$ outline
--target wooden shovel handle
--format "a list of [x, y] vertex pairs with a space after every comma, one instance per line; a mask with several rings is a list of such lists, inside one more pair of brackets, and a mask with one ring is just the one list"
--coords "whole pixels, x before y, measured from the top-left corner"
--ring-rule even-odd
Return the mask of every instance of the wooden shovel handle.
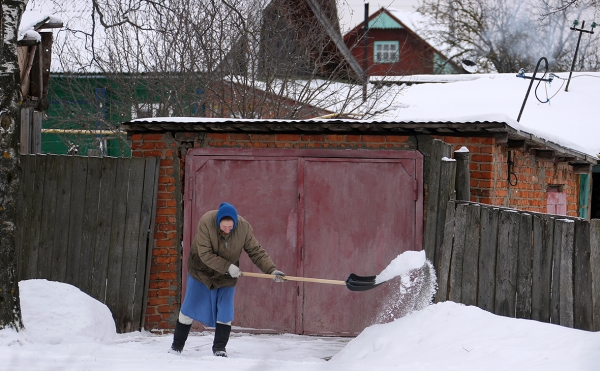
[[[297, 277], [285, 275], [281, 277], [286, 280], [295, 281], [310, 282], [330, 284], [341, 285], [346, 285], [346, 281], [335, 280], [321, 279], [313, 278]], [[248, 272], [242, 272], [242, 276], [265, 278], [273, 279], [274, 276], [271, 274], [258, 273]]]

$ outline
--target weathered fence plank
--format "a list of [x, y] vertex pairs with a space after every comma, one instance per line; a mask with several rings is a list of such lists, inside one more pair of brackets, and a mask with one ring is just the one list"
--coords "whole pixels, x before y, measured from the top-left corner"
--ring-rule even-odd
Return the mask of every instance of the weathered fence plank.
[[463, 265], [465, 242], [465, 233], [467, 226], [466, 222], [467, 204], [459, 204], [456, 206], [455, 217], [455, 230], [450, 267], [449, 290], [448, 297], [450, 301], [458, 302], [462, 302], [462, 287]]
[[110, 243], [111, 225], [113, 202], [113, 194], [115, 187], [115, 183], [117, 167], [117, 162], [107, 159], [103, 159], [101, 166], [101, 174], [99, 199], [99, 203], [97, 225], [97, 235], [94, 248], [93, 269], [93, 278], [91, 296], [103, 302], [106, 302], [106, 288], [108, 275], [108, 264]]
[[54, 232], [56, 212], [56, 199], [58, 184], [58, 178], [60, 170], [59, 165], [59, 157], [54, 155], [44, 157], [47, 163], [44, 184], [44, 196], [42, 204], [43, 212], [44, 216], [41, 221], [40, 245], [39, 249], [44, 252], [46, 258], [38, 260], [38, 275], [41, 277], [47, 277], [51, 280], [52, 274], [52, 265], [53, 259], [52, 254], [54, 242]]
[[[21, 188], [20, 186], [19, 204], [17, 216], [17, 239], [16, 243], [17, 247], [23, 246], [24, 243], [31, 240], [31, 230], [23, 226], [34, 219], [33, 214], [34, 204], [33, 206], [35, 177], [35, 156], [27, 155], [21, 155], [21, 166], [23, 170]], [[25, 249], [19, 248], [17, 254], [17, 258], [19, 262], [17, 269], [17, 277], [19, 280], [26, 275], [30, 264], [32, 264], [31, 257], [32, 249]]]
[[80, 261], [81, 263], [78, 280], [80, 289], [91, 296], [94, 279], [94, 250], [96, 245], [96, 241], [98, 222], [98, 214], [100, 190], [101, 169], [102, 159], [95, 157], [89, 157], [88, 162], [86, 178], [86, 190], [85, 199], [86, 211], [83, 217], [82, 239], [81, 244], [88, 249], [82, 249]]
[[451, 147], [440, 140], [434, 139], [431, 148], [431, 154], [429, 158], [429, 184], [427, 196], [427, 211], [425, 225], [425, 231], [423, 244], [427, 259], [431, 261], [435, 265], [437, 261], [435, 254], [437, 222], [438, 209], [440, 205], [439, 195], [441, 171], [441, 162], [442, 157], [449, 157], [451, 154]]
[[592, 291], [593, 319], [592, 317], [593, 325], [593, 331], [600, 331], [600, 219], [592, 219], [590, 226], [590, 264], [592, 268], [591, 274], [592, 276]]
[[117, 313], [113, 312], [113, 317], [117, 320], [117, 314], [122, 307], [120, 300], [120, 290], [124, 249], [124, 236], [127, 219], [128, 193], [130, 165], [130, 159], [123, 161], [114, 161], [116, 165], [116, 174], [113, 191], [112, 215], [111, 216], [110, 237], [108, 247], [109, 249], [107, 271], [106, 304], [111, 308], [115, 308]]
[[462, 270], [462, 303], [468, 305], [477, 305], [477, 295], [479, 259], [480, 237], [481, 222], [480, 215], [480, 206], [476, 204], [472, 204], [467, 206], [465, 235], [464, 252]]
[[29, 229], [28, 238], [22, 242], [28, 246], [29, 246], [29, 263], [27, 267], [26, 277], [39, 277], [39, 273], [38, 264], [40, 252], [40, 243], [41, 227], [43, 215], [43, 197], [45, 189], [44, 185], [45, 181], [46, 165], [45, 156], [36, 156], [35, 165], [35, 182], [33, 187], [32, 206], [32, 215], [31, 224], [37, 227]]
[[434, 253], [436, 261], [433, 263], [435, 267], [439, 267], [440, 262], [444, 231], [445, 227], [446, 209], [448, 206], [448, 201], [455, 198], [454, 182], [456, 167], [456, 161], [441, 161], [440, 174], [439, 199], [439, 206], [437, 211], [435, 244]]
[[559, 303], [560, 307], [559, 319], [560, 318], [559, 324], [568, 327], [573, 327], [574, 314], [573, 311], [573, 247], [574, 223], [572, 220], [564, 219], [556, 220], [556, 223], [563, 223], [561, 244], [560, 253], [561, 251], [560, 272], [561, 270], [559, 283], [560, 299]]
[[69, 213], [69, 236], [67, 244], [67, 249], [68, 253], [67, 260], [67, 269], [65, 282], [74, 285], [78, 287], [80, 274], [80, 266], [82, 259], [82, 255], [85, 250], [82, 244], [82, 233], [85, 210], [90, 206], [85, 204], [87, 184], [87, 170], [88, 164], [87, 157], [81, 157], [77, 156], [72, 158], [72, 180], [70, 197], [72, 206]]
[[533, 254], [532, 277], [532, 319], [544, 322], [550, 322], [551, 310], [552, 263], [553, 255], [553, 241], [554, 219], [547, 215], [533, 215]]
[[516, 318], [522, 318], [531, 319], [532, 285], [532, 255], [533, 251], [532, 242], [532, 214], [523, 213], [519, 215], [518, 257], [517, 270], [517, 289], [516, 312]]
[[500, 221], [498, 235], [496, 278], [496, 287], [495, 308], [494, 313], [500, 315], [514, 317], [516, 304], [515, 300], [517, 273], [518, 241], [518, 225], [519, 213], [512, 211], [504, 210], [500, 212]]
[[592, 315], [592, 279], [591, 274], [592, 268], [590, 259], [591, 255], [590, 242], [590, 226], [588, 221], [581, 219], [576, 219], [574, 226], [574, 252], [573, 275], [573, 297], [574, 319], [574, 328], [590, 331], [593, 330]]
[[438, 290], [436, 294], [436, 302], [440, 302], [448, 300], [448, 290], [450, 266], [451, 260], [454, 235], [455, 221], [455, 211], [456, 205], [453, 201], [449, 201], [447, 206], [443, 242], [440, 253], [440, 263], [438, 271]]
[[494, 311], [496, 281], [495, 277], [496, 273], [497, 238], [498, 234], [499, 216], [500, 212], [499, 208], [482, 207], [480, 212], [481, 218], [481, 237], [479, 261], [478, 294], [478, 307], [485, 310], [492, 312]]
[[149, 289], [149, 279], [154, 238], [154, 227], [156, 214], [153, 206], [156, 199], [157, 199], [159, 170], [160, 160], [156, 158], [145, 158], [145, 164], [144, 185], [141, 212], [140, 235], [140, 241], [149, 241], [145, 250], [141, 249], [138, 258], [137, 272], [145, 272], [145, 276], [140, 275], [136, 281], [135, 299], [133, 310], [137, 313], [141, 313], [140, 324], [140, 328], [144, 327], [145, 316], [147, 301], [145, 296]]
[[52, 269], [51, 280], [61, 282], [66, 282], [66, 277], [67, 266], [64, 262], [68, 254], [68, 243], [69, 221], [71, 185], [72, 181], [72, 173], [73, 161], [62, 162], [59, 156], [54, 160], [59, 164], [60, 170], [58, 174], [56, 201], [56, 211], [54, 217], [54, 230], [52, 262]]
[[554, 225], [553, 245], [552, 246], [553, 253], [551, 298], [551, 323], [556, 324], [560, 324], [560, 296], [561, 292], [559, 288], [559, 283], [561, 279], [561, 265], [562, 251], [561, 251], [564, 238], [563, 234], [564, 232], [565, 223], [555, 220]]
[[[132, 205], [127, 211], [127, 219], [129, 222], [126, 226], [124, 233], [123, 254], [121, 268], [121, 278], [120, 282], [118, 304], [116, 309], [113, 314], [122, 328], [117, 330], [121, 332], [128, 332], [136, 329], [140, 322], [139, 315], [132, 310], [135, 302], [136, 277], [135, 273], [137, 270], [138, 259], [144, 259], [145, 254], [140, 253], [140, 240], [139, 242], [142, 199], [143, 192], [144, 191], [132, 186], [128, 188], [127, 196], [128, 204]], [[129, 176], [130, 184], [144, 184], [145, 162], [143, 158], [131, 158], [131, 168]]]

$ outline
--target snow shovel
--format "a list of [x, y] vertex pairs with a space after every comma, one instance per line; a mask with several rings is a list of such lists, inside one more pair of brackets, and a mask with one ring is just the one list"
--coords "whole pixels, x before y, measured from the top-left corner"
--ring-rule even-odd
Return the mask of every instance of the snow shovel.
[[[375, 282], [376, 276], [359, 276], [353, 273], [345, 280], [346, 281], [311, 278], [288, 276], [283, 276], [284, 280], [294, 281], [309, 282], [330, 284], [339, 285], [346, 285], [347, 288], [352, 291], [364, 291], [372, 289], [381, 284]], [[269, 274], [246, 272], [242, 272], [242, 276], [265, 278], [273, 279], [273, 275]]]

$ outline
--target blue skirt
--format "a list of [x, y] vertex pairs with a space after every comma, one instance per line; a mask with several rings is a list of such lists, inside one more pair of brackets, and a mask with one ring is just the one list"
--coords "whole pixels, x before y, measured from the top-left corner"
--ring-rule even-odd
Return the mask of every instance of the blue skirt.
[[232, 321], [234, 317], [234, 301], [235, 287], [226, 287], [209, 290], [206, 285], [201, 282], [196, 280], [188, 274], [186, 292], [185, 298], [180, 311], [185, 315], [194, 319], [209, 327], [216, 327], [216, 321], [226, 323]]

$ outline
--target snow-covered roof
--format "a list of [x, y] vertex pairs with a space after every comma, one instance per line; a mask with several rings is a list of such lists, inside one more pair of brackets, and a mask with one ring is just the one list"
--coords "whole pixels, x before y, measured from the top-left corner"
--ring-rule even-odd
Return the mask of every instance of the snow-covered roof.
[[53, 14], [52, 11], [32, 11], [28, 10], [23, 13], [18, 32], [18, 41], [34, 40], [37, 42], [41, 42], [41, 37], [37, 31], [43, 28], [56, 28], [62, 26], [61, 18]]
[[[455, 82], [446, 84], [430, 83], [411, 85], [400, 98], [402, 105], [381, 115], [378, 119], [403, 120], [446, 120], [465, 115], [488, 115], [503, 114], [511, 119], [510, 125], [518, 130], [530, 133], [565, 147], [595, 156], [600, 153], [600, 109], [598, 105], [600, 98], [600, 72], [575, 72], [572, 77], [568, 92], [564, 92], [569, 73], [558, 73], [552, 84], [534, 82], [519, 122], [516, 121], [531, 80], [519, 78], [512, 74], [467, 75], [471, 78], [477, 76], [476, 80]], [[542, 103], [536, 99], [536, 93], [540, 100], [548, 103]]]
[[[184, 123], [206, 125], [210, 122], [235, 123], [243, 125], [268, 121], [272, 126], [271, 130], [284, 130], [282, 124], [297, 126], [296, 130], [308, 130], [312, 124], [331, 131], [355, 130], [363, 132], [370, 130], [392, 130], [394, 125], [407, 131], [425, 129], [450, 135], [455, 130], [465, 133], [489, 135], [493, 131], [499, 131], [552, 148], [581, 155], [586, 162], [594, 162], [600, 152], [600, 125], [594, 125], [600, 117], [598, 103], [600, 96], [600, 72], [574, 73], [568, 91], [564, 91], [568, 73], [559, 73], [550, 85], [534, 83], [519, 122], [517, 119], [531, 80], [519, 78], [514, 74], [455, 75], [454, 82], [442, 83], [424, 83], [407, 86], [400, 84], [381, 87], [370, 83], [370, 92], [376, 92], [363, 104], [361, 94], [348, 94], [360, 91], [356, 85], [337, 83], [326, 86], [310, 104], [335, 112], [367, 113], [368, 120], [304, 120], [305, 127], [297, 121], [287, 120], [244, 120], [188, 118], [157, 118], [132, 121], [133, 126], [142, 127], [146, 124]], [[549, 99], [548, 103], [542, 103], [536, 99], [536, 94], [543, 102]], [[419, 78], [407, 76], [406, 81]]]

